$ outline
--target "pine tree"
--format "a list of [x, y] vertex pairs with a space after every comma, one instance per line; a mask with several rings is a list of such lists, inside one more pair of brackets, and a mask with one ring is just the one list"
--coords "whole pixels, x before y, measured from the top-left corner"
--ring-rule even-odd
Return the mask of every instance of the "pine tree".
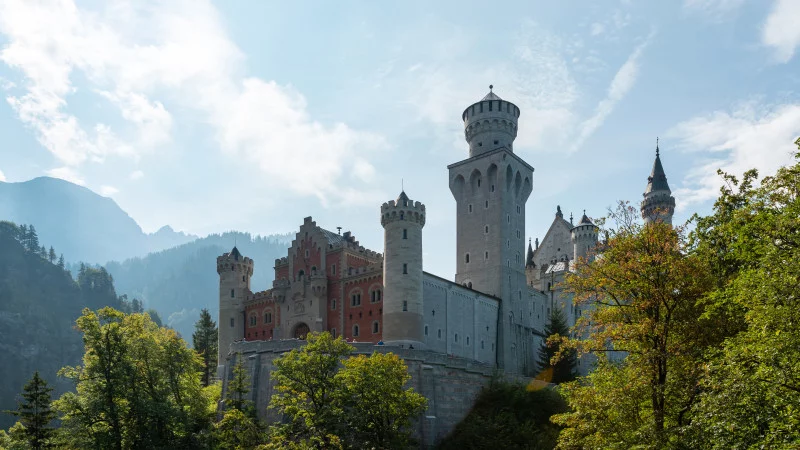
[[56, 258], [56, 254], [53, 247], [51, 246], [48, 253], [48, 259], [51, 264], [55, 262]]
[[247, 398], [250, 388], [250, 380], [242, 358], [242, 353], [236, 354], [236, 363], [233, 368], [233, 376], [228, 383], [227, 389], [226, 402], [228, 408], [236, 409], [246, 413], [253, 409], [251, 403]]
[[27, 238], [28, 240], [28, 229], [27, 225], [24, 224], [19, 226], [19, 231], [17, 235], [17, 240], [22, 244], [25, 249], [28, 249]]
[[39, 246], [39, 242], [38, 235], [33, 224], [28, 227], [26, 242], [27, 241], [26, 249], [30, 252], [34, 252], [39, 251], [40, 247]]
[[[574, 350], [565, 352], [555, 365], [551, 364], [552, 358], [560, 351], [560, 344], [552, 342], [545, 341], [542, 346], [539, 353], [540, 357], [539, 364], [543, 371], [548, 370], [552, 370], [552, 377], [549, 381], [556, 384], [573, 380], [577, 377], [576, 370], [576, 354]], [[555, 335], [565, 337], [569, 337], [569, 329], [564, 314], [560, 308], [554, 308], [549, 318], [549, 322], [545, 329], [545, 335], [549, 338]]]
[[45, 246], [42, 245], [39, 249], [39, 256], [44, 259], [47, 259], [48, 257], [48, 252]]
[[24, 426], [23, 433], [32, 449], [40, 449], [48, 446], [48, 440], [53, 433], [50, 423], [56, 416], [55, 412], [51, 410], [51, 398], [50, 394], [53, 389], [45, 381], [36, 370], [31, 380], [23, 387], [22, 399], [18, 404], [18, 410], [11, 413], [19, 418], [19, 422]]
[[57, 264], [59, 268], [64, 269], [65, 267], [65, 263], [64, 259], [63, 254], [61, 254], [58, 260], [58, 262]]
[[202, 358], [203, 371], [202, 376], [202, 382], [204, 386], [208, 386], [215, 370], [217, 365], [218, 339], [218, 332], [217, 325], [212, 319], [208, 309], [204, 308], [201, 311], [200, 318], [195, 325], [195, 331], [192, 336], [194, 349]]
[[143, 313], [144, 311], [141, 301], [136, 298], [135, 297], [132, 301], [131, 305], [131, 309], [133, 313]]

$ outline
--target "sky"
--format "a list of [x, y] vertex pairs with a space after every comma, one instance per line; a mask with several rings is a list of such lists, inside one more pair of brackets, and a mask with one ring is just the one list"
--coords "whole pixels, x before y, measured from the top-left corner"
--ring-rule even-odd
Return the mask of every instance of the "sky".
[[[42, 176], [62, 177], [113, 199], [149, 233], [165, 225], [197, 235], [233, 230], [264, 234], [294, 232], [308, 215], [324, 228], [351, 230], [368, 249], [383, 250], [379, 204], [397, 197], [402, 185], [411, 198], [427, 204], [423, 262], [427, 270], [449, 279], [455, 271], [455, 203], [448, 189], [447, 165], [468, 157], [460, 114], [494, 87], [494, 92], [522, 109], [514, 151], [534, 167], [533, 192], [527, 204], [527, 236], [543, 238], [559, 204], [566, 215], [601, 217], [620, 199], [640, 203], [659, 138], [663, 164], [677, 203], [675, 223], [709, 211], [720, 186], [717, 168], [736, 174], [753, 167], [765, 175], [792, 161], [800, 124], [800, 0], [560, 1], [479, 2], [475, 1], [333, 2], [146, 0], [0, 0], [0, 181], [19, 182]], [[272, 265], [250, 254], [264, 271]]]

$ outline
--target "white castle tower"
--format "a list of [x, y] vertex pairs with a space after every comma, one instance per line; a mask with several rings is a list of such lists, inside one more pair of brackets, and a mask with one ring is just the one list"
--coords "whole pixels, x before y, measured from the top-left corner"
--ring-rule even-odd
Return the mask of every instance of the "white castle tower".
[[656, 157], [651, 174], [648, 178], [648, 183], [646, 187], [641, 205], [641, 213], [646, 224], [657, 220], [667, 223], [672, 224], [672, 219], [675, 207], [675, 199], [672, 195], [667, 180], [660, 158], [658, 143], [657, 140]]
[[421, 203], [410, 200], [402, 191], [396, 201], [390, 201], [381, 205], [381, 223], [385, 230], [384, 243], [383, 281], [384, 285], [383, 316], [383, 341], [387, 344], [411, 346], [420, 350], [424, 345], [423, 327], [422, 244], [422, 229], [426, 221], [425, 206]]
[[584, 213], [579, 224], [572, 228], [571, 233], [571, 240], [573, 244], [573, 258], [576, 262], [580, 258], [586, 259], [597, 245], [598, 239], [599, 228], [593, 224], [586, 214], [584, 209]]
[[234, 246], [230, 252], [217, 257], [217, 269], [220, 279], [220, 293], [218, 331], [218, 364], [223, 364], [228, 353], [230, 346], [233, 342], [244, 338], [245, 321], [243, 301], [250, 288], [250, 280], [253, 274], [254, 265], [253, 260], [242, 256], [238, 249]]
[[501, 299], [498, 329], [498, 367], [514, 372], [532, 370], [526, 362], [529, 354], [527, 338], [520, 330], [527, 326], [524, 302], [529, 302], [526, 283], [524, 234], [525, 230], [525, 204], [531, 192], [533, 168], [513, 152], [513, 142], [517, 134], [517, 122], [520, 112], [518, 107], [493, 93], [490, 85], [490, 92], [480, 101], [466, 108], [462, 115], [465, 128], [465, 137], [469, 145], [469, 158], [448, 166], [450, 188], [457, 204], [457, 265], [456, 282]]

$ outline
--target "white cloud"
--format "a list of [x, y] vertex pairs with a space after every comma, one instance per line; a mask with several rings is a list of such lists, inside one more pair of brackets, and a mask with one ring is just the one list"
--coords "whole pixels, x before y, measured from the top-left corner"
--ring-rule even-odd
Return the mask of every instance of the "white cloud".
[[701, 13], [712, 20], [719, 21], [738, 11], [744, 2], [744, 0], [684, 0], [683, 9], [689, 12]]
[[737, 106], [731, 111], [717, 111], [707, 115], [693, 118], [678, 124], [669, 131], [668, 136], [678, 140], [678, 146], [686, 151], [696, 153], [699, 161], [683, 181], [683, 187], [674, 191], [680, 211], [691, 205], [711, 200], [718, 196], [722, 179], [716, 174], [717, 168], [740, 177], [744, 171], [754, 168], [758, 169], [760, 177], [773, 174], [779, 167], [790, 163], [797, 148], [793, 143], [800, 133], [800, 104], [788, 104], [771, 107], [763, 107], [751, 102]]
[[84, 186], [86, 184], [84, 179], [73, 169], [69, 167], [60, 167], [52, 169], [46, 171], [46, 175], [56, 178], [62, 179], [78, 185]]
[[7, 180], [7, 179], [4, 173], [0, 170], [0, 182], [6, 182]]
[[800, 2], [796, 0], [775, 0], [773, 7], [764, 24], [762, 32], [762, 43], [767, 46], [773, 48], [775, 58], [780, 62], [785, 63], [792, 59], [800, 42]]
[[[23, 74], [25, 95], [7, 98], [21, 120], [33, 129], [42, 145], [75, 175], [82, 164], [115, 156], [137, 159], [170, 140], [175, 119], [168, 108], [180, 109], [205, 124], [225, 152], [240, 156], [263, 172], [265, 182], [288, 188], [296, 194], [317, 196], [324, 201], [343, 199], [342, 183], [367, 183], [370, 163], [362, 159], [357, 179], [342, 176], [346, 166], [358, 155], [366, 159], [371, 151], [388, 147], [381, 137], [357, 131], [341, 123], [323, 125], [308, 115], [305, 98], [290, 87], [242, 75], [244, 56], [227, 34], [215, 8], [207, 1], [184, 0], [167, 2], [123, 0], [100, 3], [102, 10], [92, 11], [80, 9], [70, 0], [50, 1], [0, 0], [0, 30], [9, 43], [0, 53], [0, 60]], [[127, 127], [113, 128], [105, 124], [87, 124], [71, 106], [71, 96], [77, 89], [71, 78], [77, 73], [83, 74], [91, 92], [117, 109]]]
[[144, 175], [143, 171], [139, 170], [134, 170], [136, 171], [131, 172], [129, 176], [129, 179], [132, 180], [136, 180], [141, 179]]
[[605, 27], [602, 23], [596, 22], [591, 25], [590, 29], [590, 33], [592, 36], [596, 36], [601, 34], [605, 31]]
[[635, 84], [639, 74], [639, 60], [644, 50], [647, 46], [654, 35], [653, 31], [642, 43], [637, 46], [617, 72], [611, 82], [609, 86], [606, 98], [600, 101], [596, 107], [593, 115], [581, 123], [578, 136], [572, 148], [573, 152], [579, 149], [588, 138], [603, 124], [606, 119], [613, 111], [616, 106], [627, 94]]
[[100, 187], [100, 195], [101, 195], [105, 197], [109, 197], [119, 192], [120, 191], [116, 188], [112, 186], [106, 185], [104, 185]]

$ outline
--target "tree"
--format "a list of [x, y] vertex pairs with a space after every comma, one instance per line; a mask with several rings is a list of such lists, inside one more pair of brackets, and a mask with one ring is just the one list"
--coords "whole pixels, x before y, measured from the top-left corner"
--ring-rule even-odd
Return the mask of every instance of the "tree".
[[132, 314], [133, 313], [140, 313], [144, 312], [143, 306], [141, 301], [136, 298], [134, 298], [131, 303]]
[[[561, 448], [611, 446], [613, 441], [603, 442], [603, 428], [609, 427], [634, 438], [628, 445], [652, 445], [662, 447], [677, 440], [680, 430], [690, 422], [690, 409], [696, 403], [704, 350], [721, 341], [714, 319], [704, 316], [703, 300], [714, 284], [706, 262], [691, 253], [683, 228], [659, 222], [644, 225], [632, 219], [632, 208], [623, 204], [611, 217], [618, 223], [604, 247], [602, 257], [589, 262], [580, 262], [575, 273], [567, 277], [567, 287], [574, 295], [574, 302], [587, 312], [576, 322], [576, 338], [561, 341], [582, 352], [593, 352], [599, 355], [600, 362], [592, 377], [587, 380], [566, 384], [565, 395], [573, 411], [553, 417], [555, 422], [567, 427], [559, 440]], [[623, 415], [608, 418], [603, 422], [597, 418], [609, 416], [607, 408], [625, 408], [637, 404], [636, 413], [640, 420], [630, 420]], [[596, 387], [608, 380], [631, 385], [631, 389], [613, 390], [606, 394]], [[622, 355], [619, 364], [607, 361], [607, 354]], [[618, 397], [608, 398], [612, 393], [617, 393]]]
[[26, 249], [30, 252], [37, 252], [40, 248], [38, 236], [34, 226], [32, 224], [28, 226], [26, 237]]
[[570, 337], [569, 329], [563, 311], [558, 308], [553, 308], [548, 324], [545, 328], [544, 333], [548, 340], [543, 343], [539, 353], [540, 360], [539, 364], [546, 379], [551, 382], [557, 384], [574, 380], [577, 376], [576, 369], [577, 364], [576, 357], [576, 352], [572, 349], [561, 350], [560, 337]]
[[200, 318], [195, 325], [195, 331], [192, 337], [194, 350], [201, 356], [203, 363], [203, 367], [202, 382], [204, 386], [208, 386], [216, 371], [218, 351], [218, 332], [217, 325], [212, 319], [208, 309], [204, 308], [201, 311]]
[[77, 321], [77, 329], [83, 333], [85, 352], [82, 366], [65, 368], [59, 373], [76, 382], [76, 392], [68, 392], [55, 402], [56, 409], [62, 413], [62, 426], [69, 441], [69, 448], [195, 448], [197, 433], [211, 425], [206, 394], [199, 383], [199, 362], [195, 353], [170, 329], [158, 327], [147, 314], [124, 314], [111, 308], [103, 308], [96, 313], [87, 309]]
[[214, 425], [214, 436], [218, 445], [216, 448], [227, 450], [253, 449], [262, 441], [261, 430], [254, 419], [238, 409], [233, 408], [226, 411], [221, 421]]
[[374, 353], [370, 356], [359, 355], [343, 360], [343, 366], [334, 377], [340, 391], [336, 402], [342, 411], [344, 429], [343, 438], [350, 448], [408, 448], [411, 440], [410, 432], [411, 418], [419, 416], [427, 407], [427, 400], [421, 395], [404, 387], [411, 378], [404, 362], [395, 354]]
[[[800, 258], [800, 151], [793, 165], [780, 168], [774, 176], [766, 177], [757, 185], [757, 171], [747, 171], [741, 179], [720, 172], [725, 182], [711, 215], [698, 219], [695, 234], [696, 252], [708, 261], [719, 281], [709, 298], [714, 313], [727, 318], [734, 335], [711, 354], [698, 405], [693, 411], [696, 418], [690, 426], [691, 445], [697, 448], [797, 448], [800, 444], [800, 301], [800, 269], [796, 263]], [[800, 138], [795, 143], [800, 147]]]
[[48, 259], [50, 263], [54, 263], [56, 260], [56, 254], [53, 247], [51, 246], [48, 253]]
[[[151, 308], [150, 308], [145, 311], [145, 312], [158, 327], [162, 327], [163, 326], [163, 322], [159, 314], [155, 309]], [[140, 306], [139, 309], [141, 308]]]
[[308, 440], [321, 447], [329, 447], [340, 440], [336, 433], [339, 427], [341, 415], [335, 402], [340, 386], [335, 376], [341, 360], [353, 352], [354, 348], [343, 340], [340, 336], [335, 339], [328, 332], [310, 333], [306, 336], [307, 344], [301, 349], [294, 349], [273, 362], [277, 369], [272, 373], [276, 392], [271, 398], [270, 407], [289, 417], [290, 423], [283, 431], [289, 440]]
[[57, 264], [59, 268], [64, 269], [65, 267], [65, 263], [64, 258], [62, 253], [59, 257], [58, 262]]
[[226, 395], [226, 406], [230, 409], [234, 409], [252, 414], [254, 412], [252, 403], [247, 397], [250, 391], [250, 379], [244, 364], [241, 353], [236, 355], [236, 363], [232, 369], [233, 375], [228, 383]]
[[40, 247], [38, 252], [40, 257], [44, 259], [48, 259], [48, 252], [45, 246], [43, 245]]
[[28, 445], [34, 449], [41, 449], [49, 446], [49, 440], [54, 431], [50, 424], [56, 415], [51, 409], [51, 395], [52, 389], [36, 370], [31, 380], [23, 387], [22, 399], [18, 404], [18, 409], [11, 413], [19, 418], [19, 422], [23, 428], [22, 432]]

